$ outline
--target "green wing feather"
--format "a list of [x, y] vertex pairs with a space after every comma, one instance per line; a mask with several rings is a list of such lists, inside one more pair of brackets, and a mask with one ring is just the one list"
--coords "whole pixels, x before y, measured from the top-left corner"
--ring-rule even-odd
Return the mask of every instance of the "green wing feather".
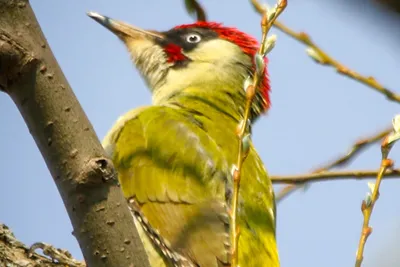
[[[226, 201], [232, 191], [231, 170], [236, 158], [237, 141], [233, 133], [237, 122], [226, 125], [219, 125], [211, 118], [192, 114], [176, 108], [161, 106], [153, 106], [142, 110], [124, 122], [122, 127], [112, 136], [113, 150], [112, 158], [118, 172], [122, 188], [126, 197], [134, 197], [139, 204], [143, 213], [153, 228], [157, 229], [162, 237], [168, 240], [174, 250], [195, 262], [200, 266], [213, 267], [229, 265], [229, 222]], [[250, 153], [243, 167], [239, 218], [240, 218], [241, 235], [239, 252], [240, 266], [278, 266], [278, 256], [276, 251], [274, 214], [275, 210], [271, 185], [261, 161], [252, 147]]]
[[134, 118], [126, 122], [116, 139], [113, 160], [119, 173], [122, 188], [126, 197], [134, 196], [141, 207], [142, 211], [152, 226], [159, 231], [162, 236], [169, 241], [175, 250], [192, 259], [202, 266], [218, 266], [218, 261], [228, 263], [228, 251], [226, 247], [228, 227], [224, 220], [226, 216], [225, 197], [225, 184], [227, 180], [228, 166], [215, 142], [205, 132], [195, 133], [197, 126], [191, 123], [176, 110], [165, 107], [150, 107]]

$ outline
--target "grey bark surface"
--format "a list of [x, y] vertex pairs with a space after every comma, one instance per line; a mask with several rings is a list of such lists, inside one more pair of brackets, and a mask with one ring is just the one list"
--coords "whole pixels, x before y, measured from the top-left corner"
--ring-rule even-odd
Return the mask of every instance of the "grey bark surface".
[[[77, 239], [87, 264], [91, 267], [123, 267], [127, 266], [144, 267], [149, 265], [145, 252], [126, 202], [119, 187], [117, 176], [111, 161], [105, 157], [105, 153], [92, 127], [62, 72], [44, 36], [28, 1], [20, 0], [0, 0], [0, 90], [8, 94], [12, 99], [19, 110], [45, 161], [56, 184], [73, 225], [74, 235]], [[103, 110], [99, 103], [99, 111]], [[80, 59], [76, 59], [78, 65]]]

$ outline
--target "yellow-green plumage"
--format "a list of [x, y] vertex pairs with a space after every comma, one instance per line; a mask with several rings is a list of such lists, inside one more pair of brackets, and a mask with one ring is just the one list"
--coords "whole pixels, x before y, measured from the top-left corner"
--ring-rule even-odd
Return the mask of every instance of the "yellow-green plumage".
[[[89, 13], [91, 17], [116, 34], [126, 45], [136, 66], [149, 86], [153, 96], [153, 106], [143, 107], [129, 112], [120, 118], [105, 138], [103, 144], [117, 169], [122, 189], [126, 198], [135, 200], [143, 215], [134, 219], [152, 266], [173, 266], [171, 259], [178, 254], [190, 261], [196, 266], [207, 267], [230, 266], [231, 250], [229, 232], [230, 219], [229, 212], [233, 188], [232, 171], [236, 164], [239, 142], [235, 133], [239, 122], [243, 120], [245, 97], [243, 82], [254, 70], [251, 53], [257, 50], [255, 40], [241, 32], [213, 24], [201, 24], [189, 25], [166, 32], [145, 31], [95, 13]], [[275, 234], [275, 205], [272, 185], [261, 160], [252, 144], [242, 169], [238, 216], [240, 229], [239, 250], [239, 267], [279, 267], [279, 262]], [[267, 94], [258, 94], [253, 104], [251, 116], [252, 122], [258, 117], [265, 103], [269, 104]], [[147, 225], [157, 232], [148, 235]], [[154, 235], [162, 239], [162, 245], [154, 240]], [[163, 245], [171, 249], [166, 252]]]
[[[202, 100], [202, 95], [198, 93], [198, 88], [188, 88], [161, 106], [152, 106], [144, 108], [130, 114], [122, 127], [107, 138], [112, 138], [113, 150], [112, 159], [119, 174], [122, 188], [126, 197], [135, 196], [150, 224], [182, 254], [187, 255], [202, 266], [223, 266], [229, 262], [229, 249], [226, 245], [229, 240], [229, 233], [226, 222], [227, 214], [222, 205], [226, 203], [224, 194], [232, 188], [232, 167], [236, 163], [238, 142], [235, 132], [240, 114], [228, 109], [231, 99], [223, 94], [216, 94], [210, 100]], [[249, 266], [278, 266], [278, 258], [275, 237], [275, 213], [272, 186], [262, 162], [252, 145], [243, 167], [240, 197], [239, 223], [241, 231], [239, 247], [239, 263], [241, 267]], [[208, 210], [210, 217], [205, 219], [199, 219], [199, 223], [192, 229], [184, 230], [202, 212], [207, 214], [207, 209], [214, 205], [213, 210]], [[153, 263], [158, 259], [152, 258], [152, 266], [165, 266]], [[182, 239], [188, 241], [182, 246]], [[148, 248], [152, 245], [146, 244]]]

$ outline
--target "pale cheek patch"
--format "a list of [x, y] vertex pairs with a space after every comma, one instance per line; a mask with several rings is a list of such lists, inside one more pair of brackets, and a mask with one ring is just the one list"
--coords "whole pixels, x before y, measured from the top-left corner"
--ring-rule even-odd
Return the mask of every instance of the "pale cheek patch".
[[147, 39], [133, 40], [127, 39], [125, 42], [129, 51], [131, 55], [132, 60], [135, 65], [145, 79], [149, 86], [152, 91], [157, 87], [164, 82], [163, 80], [168, 71], [169, 65], [165, 54], [162, 48]]
[[133, 61], [135, 61], [140, 59], [143, 57], [143, 53], [148, 50], [151, 49], [154, 44], [150, 41], [146, 39], [130, 39], [128, 38], [124, 40], [129, 52], [130, 52]]

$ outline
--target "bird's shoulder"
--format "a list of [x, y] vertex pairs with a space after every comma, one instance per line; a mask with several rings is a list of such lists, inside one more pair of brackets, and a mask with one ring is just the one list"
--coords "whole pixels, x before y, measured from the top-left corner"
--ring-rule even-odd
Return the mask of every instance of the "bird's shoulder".
[[[139, 165], [147, 159], [158, 168], [162, 167], [174, 169], [174, 173], [184, 176], [190, 176], [202, 183], [218, 183], [222, 180], [226, 180], [230, 174], [230, 170], [228, 162], [221, 148], [207, 132], [203, 130], [195, 118], [176, 108], [165, 106], [147, 106], [132, 110], [120, 117], [103, 141], [103, 146], [119, 170], [131, 168], [133, 159], [140, 159]], [[215, 179], [217, 175], [220, 179]]]
[[[129, 198], [134, 197], [152, 227], [158, 231], [171, 245], [172, 249], [197, 262], [204, 266], [218, 266], [218, 262], [227, 262], [229, 253], [225, 245], [229, 241], [228, 228], [228, 216], [225, 203], [227, 185], [231, 178], [229, 166], [221, 150], [213, 139], [186, 113], [171, 107], [159, 106], [142, 108], [138, 110], [129, 112], [118, 121], [103, 143], [112, 153], [112, 159], [118, 173], [124, 195]], [[205, 235], [211, 239], [204, 239]]]

